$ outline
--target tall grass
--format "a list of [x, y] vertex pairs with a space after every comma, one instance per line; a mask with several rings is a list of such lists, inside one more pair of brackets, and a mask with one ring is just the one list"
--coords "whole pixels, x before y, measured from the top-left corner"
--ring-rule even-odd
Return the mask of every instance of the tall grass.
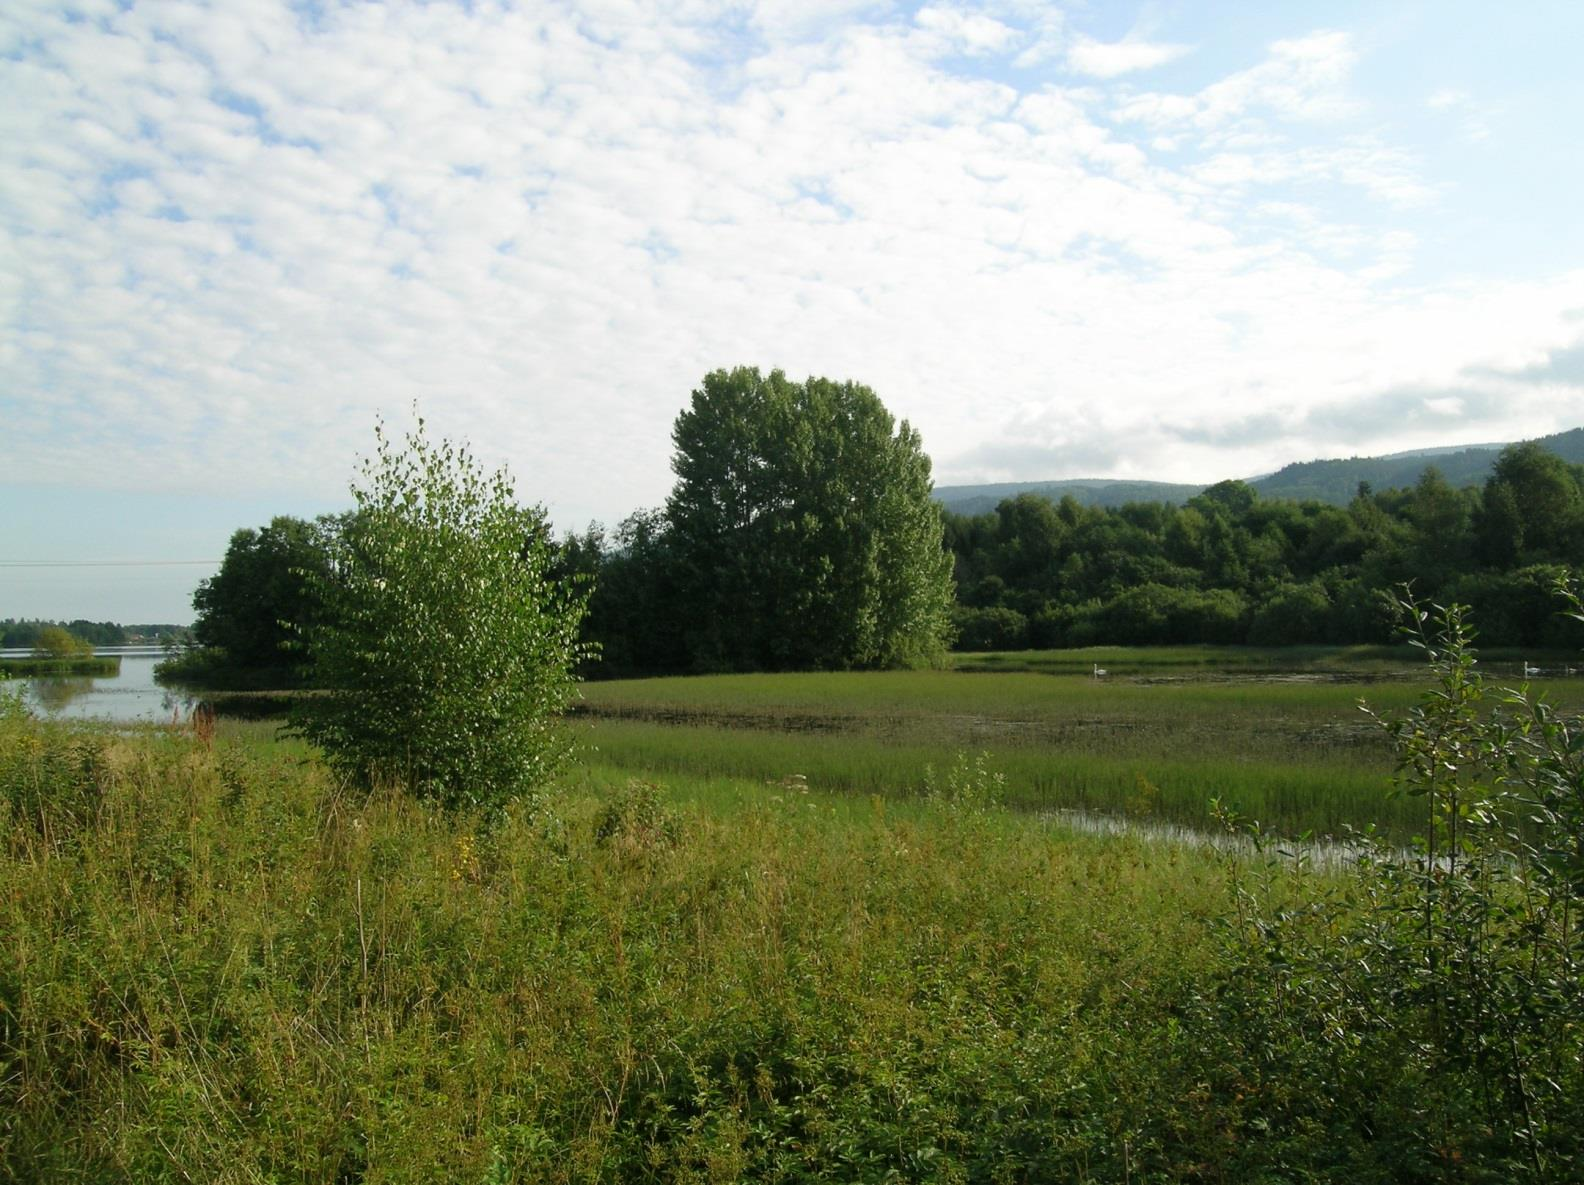
[[[1386, 736], [1360, 710], [1360, 700], [1390, 717], [1417, 701], [1417, 685], [1407, 682], [1133, 680], [1020, 673], [884, 672], [859, 674], [751, 675], [609, 682], [585, 688], [586, 739], [594, 761], [632, 771], [774, 780], [796, 772], [825, 789], [906, 797], [923, 785], [927, 768], [942, 769], [961, 753], [987, 751], [1006, 778], [1012, 804], [1029, 809], [1076, 809], [1147, 815], [1194, 826], [1205, 826], [1212, 798], [1281, 832], [1337, 834], [1345, 828], [1375, 825], [1406, 841], [1423, 822], [1419, 807], [1389, 792], [1393, 761]], [[1579, 702], [1584, 692], [1574, 681], [1554, 680], [1547, 689], [1560, 702]]]
[[1006, 781], [1009, 805], [1026, 810], [1088, 810], [1155, 818], [1201, 827], [1212, 827], [1211, 802], [1218, 799], [1284, 833], [1340, 834], [1345, 825], [1375, 824], [1404, 835], [1419, 823], [1419, 808], [1389, 793], [1389, 761], [1373, 748], [1368, 757], [1344, 751], [1324, 763], [1228, 756], [1171, 756], [1163, 752], [1130, 751], [1126, 741], [1103, 740], [1104, 752], [1049, 748], [986, 735], [923, 743], [838, 734], [797, 734], [695, 725], [684, 727], [625, 721], [601, 721], [589, 731], [585, 759], [638, 777], [648, 772], [686, 777], [751, 779], [765, 785], [798, 774], [822, 790], [905, 798], [919, 795], [932, 772], [947, 769], [962, 753], [985, 752]]
[[1227, 905], [1217, 867], [1188, 853], [1080, 839], [993, 813], [845, 798], [715, 779], [659, 789], [658, 808], [677, 818], [674, 844], [625, 825], [622, 784], [594, 771], [565, 784], [537, 814], [516, 814], [492, 831], [388, 795], [350, 796], [295, 753], [221, 737], [122, 736], [31, 726], [0, 737], [0, 929], [0, 1174], [15, 1179], [592, 1181], [961, 1179], [965, 1174], [1123, 1181], [1146, 1169], [1177, 1176], [1202, 1155], [1151, 1102], [1185, 1093], [1153, 1056], [1188, 977], [1218, 957], [1202, 923]]
[[[259, 724], [113, 732], [31, 722], [8, 710], [0, 727], [0, 1179], [110, 1181], [813, 1182], [982, 1181], [1160, 1182], [1569, 1180], [1525, 1173], [1504, 1132], [1452, 1129], [1436, 1118], [1486, 1115], [1469, 1076], [1430, 1078], [1400, 1020], [1423, 1012], [1407, 965], [1404, 991], [1367, 942], [1337, 948], [1337, 934], [1374, 935], [1382, 917], [1365, 880], [1164, 842], [1076, 836], [1050, 820], [997, 808], [994, 767], [960, 762], [909, 797], [822, 791], [796, 738], [723, 729], [727, 739], [788, 743], [772, 776], [680, 773], [593, 761], [490, 825], [388, 793], [349, 793], [306, 747], [274, 741]], [[1337, 1011], [1329, 961], [1339, 949], [1384, 986], [1367, 1015]], [[595, 736], [651, 733], [683, 748], [706, 731], [602, 721]], [[885, 741], [836, 735], [832, 769], [851, 772]], [[1294, 935], [1303, 940], [1302, 979], [1291, 974]], [[1576, 1064], [1558, 1098], [1581, 1097]]]
[[80, 657], [45, 657], [39, 656], [0, 658], [0, 677], [22, 677], [58, 675], [107, 677], [119, 675], [121, 660], [120, 655], [98, 656], [89, 655]]

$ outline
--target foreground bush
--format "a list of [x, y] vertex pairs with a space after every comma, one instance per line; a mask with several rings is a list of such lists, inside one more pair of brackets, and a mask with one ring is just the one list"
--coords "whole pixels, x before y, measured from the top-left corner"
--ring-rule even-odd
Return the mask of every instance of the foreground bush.
[[1423, 830], [1410, 853], [1360, 835], [1361, 868], [1322, 896], [1283, 908], [1262, 899], [1261, 877], [1239, 871], [1240, 909], [1228, 927], [1236, 984], [1202, 1003], [1202, 1021], [1222, 1051], [1222, 1072], [1271, 1130], [1328, 1147], [1347, 1180], [1581, 1180], [1584, 1171], [1584, 900], [1584, 727], [1523, 688], [1493, 692], [1479, 673], [1463, 608], [1429, 609], [1402, 601], [1411, 636], [1429, 658], [1437, 682], [1405, 718], [1382, 722], [1395, 740], [1401, 788], [1422, 805]]
[[449, 807], [494, 809], [549, 778], [569, 751], [559, 718], [573, 692], [587, 591], [552, 576], [553, 550], [542, 509], [518, 507], [508, 474], [486, 472], [461, 445], [427, 440], [421, 420], [400, 449], [379, 429], [376, 452], [351, 490], [357, 507], [329, 538], [326, 564], [304, 573], [305, 596], [316, 608], [300, 628], [307, 654], [309, 683], [323, 691], [294, 705], [294, 720], [301, 733], [323, 748], [334, 768], [364, 787], [393, 784]]

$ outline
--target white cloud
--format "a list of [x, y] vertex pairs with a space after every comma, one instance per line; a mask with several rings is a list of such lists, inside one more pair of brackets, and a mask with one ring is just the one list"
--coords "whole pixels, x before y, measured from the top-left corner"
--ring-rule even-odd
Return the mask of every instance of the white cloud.
[[1107, 43], [1080, 36], [1068, 47], [1067, 60], [1068, 67], [1079, 73], [1104, 79], [1155, 68], [1175, 60], [1190, 52], [1192, 47], [1186, 45], [1132, 40]]
[[1433, 112], [1460, 116], [1460, 128], [1464, 137], [1473, 143], [1489, 139], [1492, 133], [1487, 114], [1466, 91], [1455, 88], [1441, 88], [1431, 93], [1425, 100], [1425, 106]]
[[921, 8], [913, 19], [920, 28], [942, 40], [942, 53], [948, 50], [971, 55], [981, 55], [1003, 51], [1020, 41], [1021, 37], [1017, 30], [981, 12], [960, 6], [936, 4]]
[[[1182, 435], [1220, 424], [1226, 407], [1268, 409], [1274, 428], [1238, 456], [1293, 446], [1310, 407], [1346, 407], [1386, 388], [1461, 381], [1469, 368], [1560, 346], [1559, 310], [1584, 307], [1580, 276], [1505, 292], [1393, 286], [1414, 261], [1415, 238], [1328, 208], [1327, 187], [1346, 187], [1394, 209], [1434, 195], [1410, 153], [1348, 128], [1296, 146], [1271, 128], [1275, 117], [1326, 122], [1350, 110], [1351, 41], [1339, 33], [1277, 43], [1267, 60], [1190, 96], [1132, 94], [1122, 125], [1103, 119], [1118, 95], [1100, 87], [1014, 89], [999, 66], [1054, 43], [1060, 24], [1013, 7], [934, 7], [908, 18], [863, 5], [741, 6], [728, 21], [688, 6], [554, 4], [533, 9], [329, 5], [314, 19], [267, 0], [245, 6], [146, 5], [70, 23], [50, 6], [0, 17], [33, 50], [0, 63], [0, 85], [28, 101], [0, 107], [0, 396], [14, 481], [77, 481], [83, 455], [118, 455], [113, 482], [194, 494], [341, 489], [379, 411], [399, 420], [415, 398], [439, 430], [470, 438], [487, 460], [511, 462], [525, 497], [549, 500], [564, 526], [658, 502], [669, 488], [669, 424], [705, 370], [743, 362], [862, 379], [923, 430], [941, 480], [1052, 474], [989, 472], [985, 449], [1008, 436], [1078, 456], [1112, 456], [1118, 472], [1174, 477], [1237, 467]], [[1508, 418], [1554, 425], [1562, 413], [1515, 380]], [[977, 73], [942, 64], [970, 51], [988, 61]], [[1163, 162], [1155, 138], [1169, 138], [1182, 158]]]
[[1220, 80], [1191, 95], [1144, 93], [1129, 97], [1117, 107], [1118, 118], [1164, 128], [1187, 124], [1204, 132], [1219, 131], [1254, 113], [1268, 113], [1295, 120], [1328, 121], [1358, 113], [1360, 106], [1344, 87], [1358, 56], [1351, 39], [1346, 33], [1327, 31], [1272, 43], [1266, 61]]

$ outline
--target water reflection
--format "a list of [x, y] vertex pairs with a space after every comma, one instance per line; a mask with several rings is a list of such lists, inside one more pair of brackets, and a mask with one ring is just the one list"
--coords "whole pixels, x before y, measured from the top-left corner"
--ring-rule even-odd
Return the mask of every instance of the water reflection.
[[159, 686], [153, 679], [154, 666], [165, 656], [160, 649], [146, 648], [107, 648], [97, 652], [104, 655], [118, 654], [121, 659], [119, 673], [103, 676], [36, 676], [13, 681], [22, 686], [23, 703], [38, 715], [52, 719], [102, 719], [123, 722], [165, 722], [185, 720], [195, 698], [182, 691]]
[[35, 676], [30, 681], [33, 703], [52, 715], [59, 713], [74, 701], [94, 691], [95, 679], [87, 676]]

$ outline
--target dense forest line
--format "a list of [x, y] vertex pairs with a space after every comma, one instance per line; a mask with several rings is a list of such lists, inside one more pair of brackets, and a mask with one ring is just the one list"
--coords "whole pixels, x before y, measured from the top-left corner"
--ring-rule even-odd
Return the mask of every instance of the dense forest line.
[[191, 637], [191, 627], [171, 624], [138, 624], [124, 625], [110, 621], [94, 622], [83, 619], [57, 621], [8, 618], [0, 621], [0, 647], [11, 649], [31, 648], [37, 645], [44, 630], [54, 627], [64, 630], [75, 638], [96, 646], [115, 646], [144, 643], [159, 644], [169, 641], [185, 644]]
[[1345, 508], [1313, 500], [1266, 499], [1241, 480], [1219, 483], [1180, 506], [1141, 502], [1113, 509], [1023, 495], [1002, 502], [991, 515], [946, 515], [946, 539], [956, 564], [958, 649], [977, 649], [1197, 642], [1277, 644], [1387, 641], [1392, 625], [1381, 604], [1380, 591], [1410, 581], [1420, 596], [1472, 605], [1486, 644], [1576, 646], [1584, 641], [1577, 623], [1558, 616], [1553, 590], [1562, 568], [1584, 564], [1584, 466], [1574, 465], [1532, 442], [1503, 449], [1484, 487], [1456, 488], [1432, 466], [1411, 487], [1376, 492], [1363, 483]]
[[[957, 650], [1203, 643], [1270, 645], [1391, 641], [1393, 626], [1382, 592], [1410, 582], [1418, 596], [1472, 605], [1483, 644], [1575, 649], [1584, 646], [1584, 625], [1557, 614], [1554, 589], [1565, 568], [1584, 568], [1584, 469], [1531, 442], [1505, 448], [1484, 487], [1455, 488], [1432, 467], [1411, 487], [1379, 491], [1361, 486], [1348, 506], [1261, 497], [1244, 481], [1221, 482], [1179, 506], [1156, 502], [1105, 508], [1023, 494], [977, 516], [925, 513], [917, 472], [908, 516], [888, 512], [891, 522], [907, 522], [915, 557], [924, 532], [937, 530], [954, 568], [956, 602], [951, 612]], [[855, 649], [850, 639], [879, 590], [875, 529], [826, 529], [842, 508], [826, 495], [842, 482], [826, 475], [811, 483], [802, 470], [760, 497], [767, 506], [797, 503], [785, 484], [816, 489], [827, 505], [805, 498], [798, 513], [746, 511], [729, 547], [719, 526], [685, 530], [677, 506], [635, 512], [610, 532], [596, 524], [557, 543], [551, 577], [590, 587], [581, 638], [600, 654], [583, 672], [594, 678], [706, 670], [823, 668], [896, 663], [905, 657]], [[303, 577], [329, 570], [346, 518], [282, 519], [235, 533], [221, 570], [195, 593], [196, 637], [207, 651], [188, 659], [184, 676], [228, 680], [240, 669], [254, 674], [249, 684], [292, 685], [300, 675], [296, 630], [319, 611]], [[773, 448], [760, 440], [746, 469], [762, 469]], [[920, 557], [897, 567], [899, 573], [926, 571]], [[924, 464], [911, 437], [901, 454]]]

